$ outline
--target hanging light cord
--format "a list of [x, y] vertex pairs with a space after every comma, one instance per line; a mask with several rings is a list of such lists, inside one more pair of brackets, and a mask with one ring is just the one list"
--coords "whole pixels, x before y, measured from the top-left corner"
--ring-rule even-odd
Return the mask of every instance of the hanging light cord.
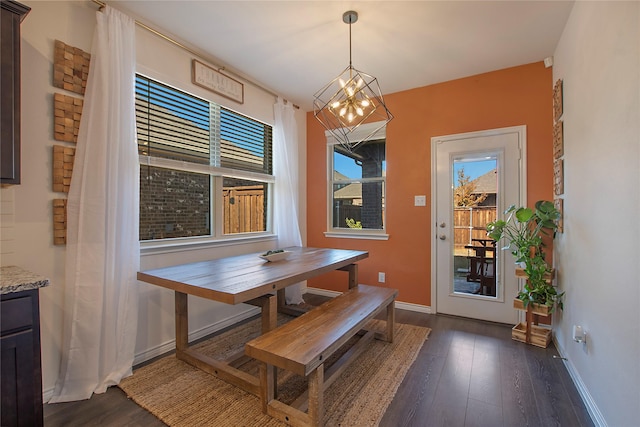
[[352, 24], [354, 16], [351, 13], [349, 16], [349, 71], [350, 69], [349, 75], [350, 79], [351, 79], [353, 75], [352, 74], [353, 69], [352, 62]]

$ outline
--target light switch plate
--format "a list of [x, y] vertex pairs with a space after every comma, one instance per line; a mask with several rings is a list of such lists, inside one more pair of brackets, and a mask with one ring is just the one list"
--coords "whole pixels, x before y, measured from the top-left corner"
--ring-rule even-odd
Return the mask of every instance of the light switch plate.
[[417, 195], [415, 196], [414, 197], [414, 206], [426, 206], [426, 195]]

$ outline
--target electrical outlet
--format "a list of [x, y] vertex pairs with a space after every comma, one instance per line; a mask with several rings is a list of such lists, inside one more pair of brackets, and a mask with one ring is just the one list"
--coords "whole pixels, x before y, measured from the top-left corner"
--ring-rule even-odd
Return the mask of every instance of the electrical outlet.
[[378, 275], [378, 282], [381, 283], [385, 283], [385, 273], [383, 272], [379, 272]]
[[414, 196], [414, 206], [426, 206], [426, 196], [424, 195], [418, 195]]

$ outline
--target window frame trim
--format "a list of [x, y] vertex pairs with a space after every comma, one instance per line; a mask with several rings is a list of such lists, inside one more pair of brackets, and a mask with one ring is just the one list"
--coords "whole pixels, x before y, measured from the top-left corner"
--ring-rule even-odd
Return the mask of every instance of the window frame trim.
[[214, 166], [210, 165], [193, 163], [180, 160], [162, 158], [145, 155], [139, 155], [139, 162], [140, 166], [149, 166], [203, 174], [207, 174], [211, 176], [220, 176], [241, 179], [253, 180], [270, 184], [275, 183], [275, 176], [268, 174]]
[[[359, 230], [353, 229], [336, 228], [332, 226], [333, 222], [333, 185], [335, 182], [333, 178], [333, 168], [334, 170], [333, 155], [334, 151], [333, 147], [339, 143], [330, 131], [326, 130], [325, 132], [327, 151], [327, 183], [326, 204], [327, 208], [326, 215], [326, 231], [323, 233], [326, 238], [342, 238], [372, 240], [389, 240], [389, 235], [386, 230], [386, 220], [383, 224], [383, 230], [363, 229]], [[379, 129], [368, 139], [373, 140], [385, 139], [385, 160], [386, 158], [386, 125], [382, 126], [384, 122], [378, 121], [379, 122], [365, 123], [360, 125], [349, 134], [349, 139], [356, 141], [366, 136], [377, 128]], [[357, 182], [383, 182], [384, 190], [385, 206], [384, 210], [386, 211], [386, 200], [387, 186], [386, 175], [379, 178], [362, 178], [351, 180], [342, 180], [346, 182], [352, 181]]]

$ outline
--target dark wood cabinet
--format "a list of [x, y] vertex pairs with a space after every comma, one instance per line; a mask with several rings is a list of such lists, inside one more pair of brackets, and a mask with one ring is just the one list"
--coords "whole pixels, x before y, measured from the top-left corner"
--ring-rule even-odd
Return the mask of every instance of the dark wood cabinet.
[[0, 107], [0, 184], [19, 184], [21, 176], [20, 133], [20, 25], [30, 8], [14, 1], [8, 0], [0, 0], [0, 41], [1, 45], [0, 52], [0, 91], [1, 95]]
[[43, 409], [41, 363], [40, 327], [39, 310], [39, 289], [34, 289], [13, 293], [3, 294], [0, 301], [0, 371], [2, 379], [0, 393], [1, 398], [0, 421], [0, 426], [43, 426]]

